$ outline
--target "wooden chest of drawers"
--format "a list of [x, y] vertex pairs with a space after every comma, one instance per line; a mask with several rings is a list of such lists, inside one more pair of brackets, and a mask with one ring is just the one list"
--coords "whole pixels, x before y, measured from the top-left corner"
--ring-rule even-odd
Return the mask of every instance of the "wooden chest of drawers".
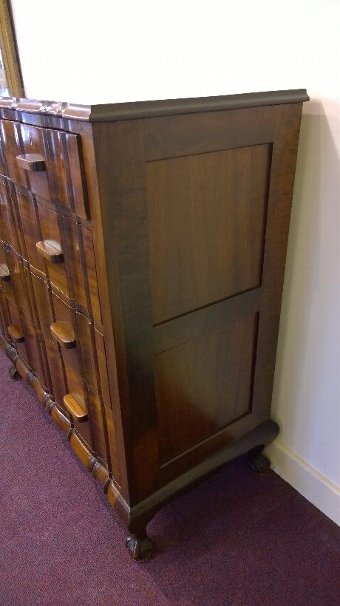
[[0, 175], [0, 282], [0, 322], [3, 347], [13, 362], [12, 377], [21, 376], [31, 385], [57, 425], [65, 432], [75, 453], [103, 487], [104, 492], [129, 529], [128, 549], [136, 559], [150, 554], [152, 547], [145, 530], [149, 520], [166, 501], [234, 456], [250, 451], [256, 456], [258, 468], [266, 462], [258, 456], [262, 448], [276, 436], [279, 428], [269, 417], [286, 249], [302, 103], [308, 99], [305, 90], [180, 100], [118, 104], [89, 107], [3, 98], [0, 102], [1, 134]]

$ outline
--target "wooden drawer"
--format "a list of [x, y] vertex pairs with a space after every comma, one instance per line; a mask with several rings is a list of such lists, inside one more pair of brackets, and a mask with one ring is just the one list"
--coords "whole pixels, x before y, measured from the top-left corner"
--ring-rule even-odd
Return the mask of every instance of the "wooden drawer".
[[45, 204], [36, 202], [35, 197], [23, 192], [17, 192], [17, 201], [24, 240], [24, 256], [34, 268], [45, 274], [56, 294], [62, 293], [72, 300], [85, 311], [87, 310], [94, 315], [97, 325], [101, 322], [97, 280], [92, 239], [92, 232], [70, 217], [57, 212]]
[[22, 254], [23, 252], [23, 237], [20, 228], [20, 223], [17, 210], [16, 191], [9, 180], [0, 177], [0, 237], [3, 242], [9, 244], [17, 253]]
[[6, 120], [2, 120], [0, 125], [2, 141], [5, 151], [7, 164], [6, 173], [16, 184], [28, 188], [39, 197], [65, 207], [71, 212], [84, 219], [89, 218], [85, 184], [83, 175], [80, 142], [80, 137], [74, 134], [54, 129], [26, 125]]
[[[98, 457], [106, 463], [110, 460], [106, 440], [106, 423], [104, 409], [98, 386], [98, 367], [95, 347], [94, 328], [86, 316], [78, 312], [53, 293], [49, 287], [48, 282], [24, 265], [17, 256], [8, 252], [1, 245], [0, 250], [0, 326], [4, 338], [13, 344], [21, 358], [39, 377], [42, 383], [53, 395], [55, 400], [69, 415], [75, 428], [92, 451], [97, 453]], [[72, 404], [83, 407], [87, 412], [86, 417], [79, 419], [72, 411]], [[71, 330], [75, 337], [74, 347], [70, 347], [70, 343], [63, 342], [60, 334], [70, 334]]]
[[91, 332], [92, 326], [87, 317], [77, 311], [68, 305], [59, 297], [52, 293], [52, 301], [54, 321], [50, 329], [50, 339], [59, 344], [65, 364], [70, 373], [71, 378], [73, 374], [77, 375], [77, 380], [86, 385], [91, 391], [96, 392], [98, 391], [96, 364]]
[[95, 260], [95, 255], [92, 232], [84, 226], [81, 231], [84, 253], [84, 261], [87, 279], [87, 284], [89, 295], [89, 308], [91, 308], [93, 318], [95, 323], [98, 328], [102, 328], [102, 319], [98, 287], [98, 278]]
[[16, 122], [8, 120], [0, 120], [0, 124], [1, 146], [4, 154], [5, 160], [3, 168], [5, 175], [11, 178], [14, 183], [23, 187], [28, 187], [29, 183], [27, 173], [20, 168], [16, 159], [19, 154], [23, 153], [20, 130], [20, 124]]
[[25, 362], [29, 365], [30, 363], [27, 346], [32, 336], [32, 332], [29, 328], [27, 321], [27, 314], [22, 314], [21, 309], [18, 304], [21, 287], [20, 283], [25, 277], [22, 266], [14, 256], [6, 253], [6, 264], [8, 268], [9, 279], [2, 282], [2, 286], [5, 296], [7, 304], [7, 320], [8, 324], [5, 328], [6, 338], [11, 342]]
[[35, 245], [40, 233], [35, 209], [36, 204], [34, 198], [30, 192], [23, 190], [15, 192], [15, 201], [14, 201], [19, 219], [19, 229], [22, 240], [22, 244], [20, 252], [25, 260], [29, 261], [34, 266], [44, 272], [44, 265], [37, 253]]
[[67, 390], [64, 373], [63, 362], [59, 347], [53, 340], [51, 335], [50, 326], [54, 320], [52, 306], [52, 299], [50, 290], [46, 281], [31, 271], [31, 278], [36, 306], [37, 322], [42, 339], [49, 370], [49, 390], [53, 395], [56, 402], [63, 408], [63, 398]]
[[54, 320], [50, 327], [50, 337], [60, 348], [65, 376], [66, 389], [63, 399], [63, 403], [71, 415], [76, 429], [91, 447], [103, 460], [107, 460], [107, 451], [104, 438], [102, 406], [98, 390], [99, 384], [97, 359], [94, 341], [94, 327], [85, 316], [69, 306], [52, 292], [52, 301]]
[[9, 324], [7, 327], [7, 337], [17, 349], [18, 353], [27, 364], [39, 377], [44, 386], [49, 387], [48, 372], [42, 348], [42, 340], [40, 332], [35, 319], [33, 294], [30, 274], [28, 268], [24, 266], [16, 255], [6, 252], [5, 254], [9, 277], [8, 280], [3, 281], [3, 288], [8, 306], [8, 314]]
[[92, 238], [92, 232], [70, 218], [56, 213], [42, 204], [37, 204], [37, 214], [40, 227], [41, 241], [34, 243], [38, 255], [45, 260], [45, 271], [53, 289], [58, 296], [58, 291], [65, 294], [79, 306], [93, 315], [96, 324], [101, 324], [101, 319], [97, 279]]

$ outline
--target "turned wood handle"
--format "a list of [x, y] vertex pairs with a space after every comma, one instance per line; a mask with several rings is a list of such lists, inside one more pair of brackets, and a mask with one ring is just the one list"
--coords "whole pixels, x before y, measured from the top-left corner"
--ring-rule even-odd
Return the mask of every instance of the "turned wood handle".
[[68, 411], [74, 418], [80, 422], [88, 421], [88, 412], [86, 404], [82, 397], [77, 394], [66, 394], [63, 398], [63, 402], [65, 406]]
[[12, 341], [16, 343], [20, 343], [24, 342], [24, 337], [18, 327], [14, 325], [11, 325], [7, 327], [7, 332], [10, 337], [11, 337]]
[[34, 172], [41, 172], [46, 171], [46, 163], [44, 157], [39, 154], [33, 154], [23, 154], [16, 157], [17, 162], [20, 168], [27, 171]]
[[63, 263], [63, 255], [62, 251], [61, 246], [57, 241], [51, 240], [46, 240], [42, 241], [36, 242], [36, 246], [38, 253], [51, 263]]
[[54, 322], [50, 327], [50, 330], [53, 336], [63, 348], [67, 349], [76, 348], [76, 341], [74, 332], [72, 327], [69, 322], [65, 321]]
[[9, 281], [10, 279], [10, 274], [8, 266], [5, 264], [0, 264], [0, 280], [5, 281]]

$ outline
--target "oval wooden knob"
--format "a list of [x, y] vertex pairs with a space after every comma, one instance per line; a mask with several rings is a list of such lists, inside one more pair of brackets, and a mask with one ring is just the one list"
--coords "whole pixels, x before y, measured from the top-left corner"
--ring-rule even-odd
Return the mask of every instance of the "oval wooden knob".
[[80, 422], [88, 421], [88, 412], [86, 404], [83, 398], [78, 394], [66, 394], [63, 398], [63, 402], [65, 406], [68, 411], [74, 418]]
[[13, 342], [17, 343], [21, 343], [24, 342], [24, 337], [18, 327], [14, 325], [11, 325], [7, 327], [7, 332]]
[[54, 264], [63, 262], [63, 255], [62, 251], [61, 246], [57, 241], [51, 240], [43, 240], [45, 241], [40, 241], [36, 243], [36, 247], [39, 254], [43, 256], [49, 262]]
[[62, 347], [66, 349], [70, 349], [76, 347], [76, 341], [74, 332], [72, 327], [70, 323], [66, 321], [60, 321], [54, 323], [50, 326], [50, 330], [53, 336]]
[[44, 157], [39, 154], [33, 154], [26, 154], [18, 155], [16, 158], [19, 167], [26, 171], [35, 172], [42, 172], [46, 171], [46, 163]]
[[9, 281], [10, 279], [10, 274], [8, 266], [5, 264], [0, 264], [0, 280], [5, 281]]

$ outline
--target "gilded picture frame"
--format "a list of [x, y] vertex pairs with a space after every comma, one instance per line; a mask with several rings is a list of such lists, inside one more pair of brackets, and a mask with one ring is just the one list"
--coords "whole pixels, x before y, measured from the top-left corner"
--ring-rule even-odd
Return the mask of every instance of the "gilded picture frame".
[[24, 90], [17, 47], [11, 9], [10, 0], [0, 0], [0, 96], [5, 96], [24, 97]]

